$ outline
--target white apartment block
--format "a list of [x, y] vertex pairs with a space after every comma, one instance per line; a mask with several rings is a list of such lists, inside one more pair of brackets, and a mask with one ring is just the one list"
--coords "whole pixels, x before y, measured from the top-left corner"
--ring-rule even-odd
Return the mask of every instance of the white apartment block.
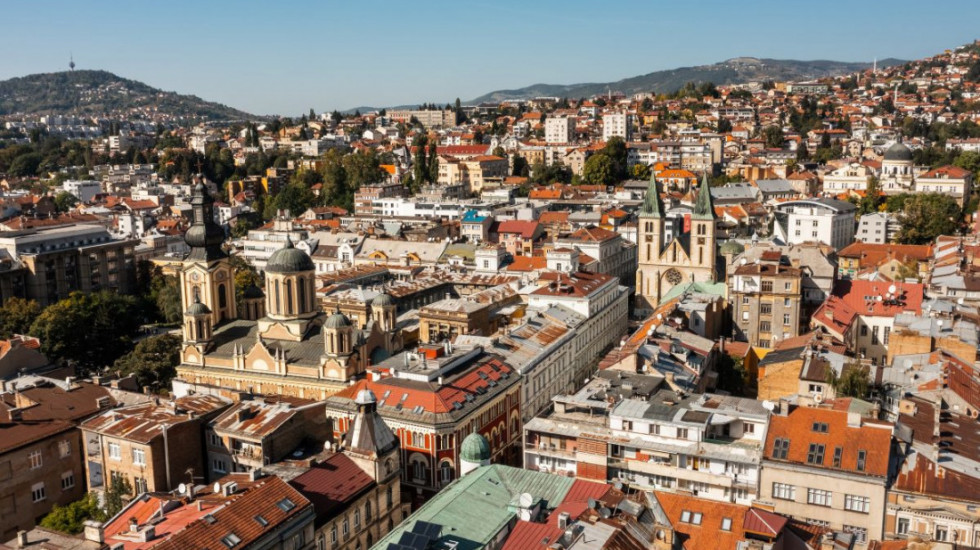
[[632, 139], [631, 126], [631, 115], [624, 113], [612, 113], [603, 115], [603, 141], [608, 141], [613, 137], [620, 137], [628, 142]]
[[820, 198], [790, 201], [779, 204], [775, 213], [774, 236], [784, 244], [793, 245], [808, 242], [820, 242], [840, 250], [854, 241], [856, 207], [851, 203], [834, 199]]
[[568, 117], [554, 117], [552, 118], [547, 118], [545, 122], [545, 139], [547, 143], [571, 143], [575, 141], [575, 119]]

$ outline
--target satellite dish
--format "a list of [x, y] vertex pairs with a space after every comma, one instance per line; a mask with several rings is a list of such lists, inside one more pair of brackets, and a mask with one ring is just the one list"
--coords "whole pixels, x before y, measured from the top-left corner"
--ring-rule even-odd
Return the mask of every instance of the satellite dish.
[[661, 541], [664, 540], [665, 536], [665, 531], [661, 529], [656, 532], [656, 538]]
[[599, 512], [600, 516], [605, 519], [607, 519], [611, 517], [611, 510], [605, 507], [602, 507]]
[[185, 495], [187, 491], [187, 487], [184, 483], [180, 483], [178, 487], [178, 493], [181, 495]]
[[597, 504], [595, 500], [595, 499], [590, 497], [587, 501], [587, 506], [588, 504], [589, 509], [595, 509]]
[[532, 495], [528, 493], [522, 493], [519, 497], [519, 504], [521, 508], [530, 508], [533, 504], [534, 500]]
[[213, 486], [213, 492], [216, 493], [220, 493], [221, 489], [221, 487], [220, 483], [216, 482], [215, 482]]
[[889, 286], [888, 291], [888, 292], [892, 294], [896, 293], [897, 289], [896, 285], [893, 284]]

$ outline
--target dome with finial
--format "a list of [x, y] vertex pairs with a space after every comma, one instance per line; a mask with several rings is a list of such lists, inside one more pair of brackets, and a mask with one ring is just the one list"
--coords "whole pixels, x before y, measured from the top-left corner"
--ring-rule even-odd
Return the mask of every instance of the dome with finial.
[[337, 310], [325, 320], [323, 327], [329, 329], [338, 329], [352, 326], [352, 324], [348, 317], [338, 310]]
[[201, 303], [199, 299], [195, 299], [194, 303], [189, 307], [185, 313], [185, 315], [191, 316], [206, 315], [211, 314], [211, 311], [205, 304]]
[[913, 161], [913, 153], [907, 146], [900, 142], [896, 142], [885, 151], [884, 158], [885, 161], [905, 162], [909, 162]]
[[273, 253], [266, 264], [265, 271], [271, 273], [291, 273], [315, 270], [315, 266], [309, 255], [305, 252], [294, 247], [291, 239], [287, 237], [285, 245]]
[[225, 231], [213, 220], [213, 205], [214, 201], [203, 184], [199, 183], [194, 187], [191, 201], [193, 217], [193, 222], [190, 228], [185, 232], [184, 239], [186, 243], [192, 250], [190, 259], [204, 259], [209, 260], [224, 257], [221, 247], [225, 239]]
[[370, 389], [361, 389], [357, 394], [355, 401], [356, 404], [363, 405], [374, 403], [378, 402], [375, 395]]
[[373, 307], [374, 306], [380, 307], [393, 306], [395, 305], [394, 300], [392, 296], [384, 292], [374, 297], [371, 303]]
[[491, 460], [491, 450], [488, 440], [483, 436], [478, 433], [472, 433], [465, 438], [462, 443], [460, 449], [460, 459], [474, 463], [480, 463]]

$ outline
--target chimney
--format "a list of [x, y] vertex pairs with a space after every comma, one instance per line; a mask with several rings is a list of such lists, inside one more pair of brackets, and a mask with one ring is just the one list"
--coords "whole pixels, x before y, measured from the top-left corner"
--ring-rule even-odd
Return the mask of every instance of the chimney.
[[129, 528], [130, 532], [134, 533], [138, 531], [139, 527], [138, 520], [134, 517], [130, 517], [129, 520]]
[[85, 540], [101, 544], [104, 543], [103, 523], [91, 520], [86, 520], [84, 523], [84, 536]]
[[21, 530], [17, 532], [17, 548], [26, 548], [28, 544], [28, 534], [25, 530]]
[[570, 514], [567, 512], [560, 512], [558, 519], [558, 527], [563, 530], [567, 528], [570, 518]]
[[250, 481], [254, 482], [264, 477], [264, 473], [261, 468], [255, 468], [249, 472], [248, 476]]

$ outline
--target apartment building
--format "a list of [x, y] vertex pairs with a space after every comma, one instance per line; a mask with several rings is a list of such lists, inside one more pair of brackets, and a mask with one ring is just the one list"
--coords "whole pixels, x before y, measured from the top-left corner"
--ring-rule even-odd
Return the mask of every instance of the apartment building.
[[545, 141], [550, 144], [553, 143], [560, 144], [573, 143], [575, 140], [575, 135], [576, 119], [571, 117], [552, 117], [545, 120]]
[[756, 400], [709, 394], [689, 395], [660, 387], [665, 378], [607, 370], [574, 395], [554, 396], [554, 411], [530, 420], [525, 427], [524, 446], [525, 468], [553, 472], [601, 481], [621, 480], [639, 488], [685, 492], [706, 499], [747, 504], [757, 497], [762, 448], [769, 412]]
[[89, 489], [98, 492], [105, 491], [112, 479], [120, 478], [129, 483], [134, 495], [150, 492], [170, 491], [187, 480], [189, 469], [202, 478], [206, 473], [204, 466], [203, 425], [231, 403], [217, 397], [205, 395], [183, 397], [166, 404], [148, 403], [112, 409], [80, 424], [84, 443], [86, 477]]
[[848, 202], [826, 198], [819, 198], [782, 202], [775, 209], [774, 236], [784, 244], [798, 244], [815, 241], [829, 245], [838, 250], [852, 243], [854, 239], [856, 206]]
[[752, 345], [767, 348], [774, 346], [777, 342], [792, 338], [799, 334], [800, 324], [802, 270], [782, 263], [782, 255], [778, 250], [764, 252], [755, 262], [737, 266], [730, 278], [732, 312], [735, 319], [734, 323], [736, 336]]
[[329, 439], [330, 433], [323, 414], [322, 403], [306, 400], [270, 397], [242, 401], [231, 406], [208, 424], [206, 432], [206, 464], [211, 479], [217, 479], [230, 472], [248, 472], [287, 458], [293, 452], [307, 444], [316, 447]]
[[603, 131], [602, 135], [603, 141], [607, 142], [614, 137], [619, 137], [628, 143], [632, 138], [632, 127], [631, 129], [632, 117], [629, 113], [611, 113], [603, 115]]
[[882, 540], [886, 502], [886, 492], [892, 455], [892, 424], [865, 418], [859, 413], [827, 405], [816, 407], [791, 406], [783, 401], [771, 417], [765, 442], [758, 500], [772, 507], [776, 513], [797, 518], [812, 524], [854, 534], [858, 548], [866, 546], [869, 540]]
[[22, 278], [12, 282], [13, 295], [22, 290], [23, 296], [45, 306], [65, 298], [73, 291], [91, 292], [107, 290], [125, 294], [133, 292], [135, 281], [134, 251], [140, 240], [115, 240], [104, 227], [90, 224], [80, 224], [0, 233], [0, 254], [10, 260], [10, 268], [23, 267]]

